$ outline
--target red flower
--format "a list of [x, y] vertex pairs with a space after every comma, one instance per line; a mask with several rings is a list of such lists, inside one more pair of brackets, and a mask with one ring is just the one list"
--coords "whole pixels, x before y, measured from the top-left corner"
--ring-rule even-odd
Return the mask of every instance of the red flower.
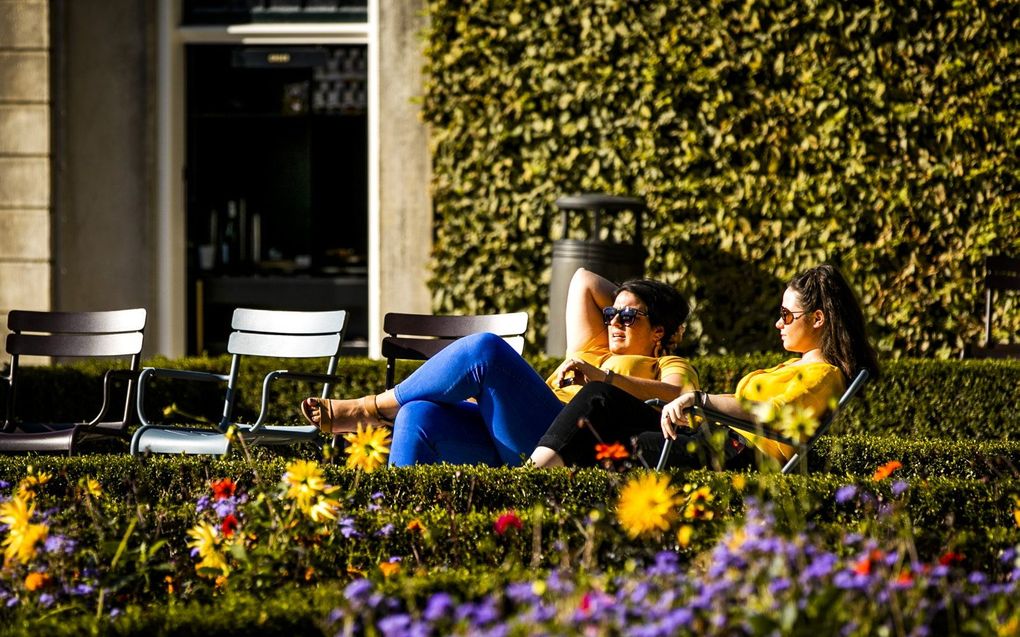
[[221, 523], [221, 531], [224, 537], [228, 538], [233, 536], [239, 525], [239, 521], [234, 514], [229, 514], [224, 517]]
[[630, 456], [628, 452], [622, 444], [617, 443], [607, 444], [599, 443], [595, 445], [596, 456], [595, 460], [601, 460], [605, 459], [614, 460], [620, 460], [625, 459]]
[[913, 576], [908, 568], [904, 568], [899, 574], [896, 581], [896, 584], [904, 586], [908, 586], [913, 583]]
[[889, 477], [893, 472], [902, 467], [902, 463], [896, 460], [892, 460], [884, 464], [878, 468], [872, 478], [873, 481], [880, 481]]
[[962, 564], [965, 558], [965, 555], [950, 551], [939, 557], [938, 563], [943, 566], [950, 566]]
[[523, 527], [523, 523], [519, 516], [512, 510], [510, 510], [498, 517], [494, 524], [494, 529], [497, 534], [501, 536], [505, 534], [510, 526], [520, 531]]
[[865, 557], [855, 564], [853, 570], [856, 574], [861, 575], [869, 575], [871, 571], [871, 567], [872, 563], [870, 557]]
[[234, 496], [236, 489], [236, 485], [233, 480], [229, 478], [214, 480], [211, 484], [215, 500], [221, 500]]

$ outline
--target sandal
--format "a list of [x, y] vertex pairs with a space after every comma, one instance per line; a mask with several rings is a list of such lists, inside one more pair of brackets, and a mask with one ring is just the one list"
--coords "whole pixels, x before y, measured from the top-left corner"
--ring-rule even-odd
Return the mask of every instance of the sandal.
[[[323, 432], [329, 434], [342, 434], [356, 431], [358, 423], [364, 423], [375, 427], [392, 425], [393, 421], [380, 414], [376, 401], [376, 395], [369, 395], [359, 399], [349, 400], [334, 400], [311, 397], [302, 401], [300, 408], [303, 416], [310, 423], [317, 426]], [[343, 412], [333, 406], [337, 403], [347, 403], [348, 409]], [[318, 423], [313, 418], [313, 409], [318, 409]]]

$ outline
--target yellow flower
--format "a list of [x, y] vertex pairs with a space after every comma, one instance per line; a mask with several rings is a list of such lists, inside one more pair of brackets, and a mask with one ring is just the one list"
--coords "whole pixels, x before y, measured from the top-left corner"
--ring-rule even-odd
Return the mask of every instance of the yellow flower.
[[379, 568], [383, 575], [387, 578], [400, 572], [400, 563], [392, 562], [383, 562], [379, 564]]
[[47, 585], [50, 580], [49, 576], [40, 572], [32, 572], [27, 575], [24, 581], [25, 589], [29, 591], [35, 591]]
[[313, 505], [308, 509], [307, 513], [312, 521], [318, 523], [337, 520], [337, 516], [340, 505], [339, 501], [331, 498], [319, 497]]
[[81, 479], [79, 483], [84, 491], [94, 498], [98, 498], [102, 496], [102, 489], [100, 483], [89, 475]]
[[653, 473], [646, 473], [638, 477], [631, 479], [621, 490], [617, 506], [617, 516], [625, 531], [633, 538], [646, 534], [667, 530], [677, 513], [676, 508], [680, 501], [667, 476], [658, 476]]
[[744, 475], [740, 474], [735, 474], [732, 478], [732, 485], [735, 490], [739, 491], [743, 491], [746, 485], [746, 479]]
[[220, 550], [221, 540], [216, 527], [206, 521], [201, 521], [194, 527], [188, 530], [187, 535], [192, 539], [186, 544], [190, 548], [195, 549], [201, 559], [196, 566], [196, 570], [201, 574], [202, 569], [216, 569], [222, 576], [230, 572], [224, 556]]
[[714, 517], [714, 512], [708, 507], [715, 498], [708, 486], [698, 488], [694, 485], [687, 485], [684, 486], [684, 491], [690, 494], [687, 499], [686, 505], [684, 509], [684, 519], [704, 519], [709, 520]]
[[781, 412], [778, 428], [783, 435], [792, 440], [800, 440], [808, 438], [818, 429], [819, 421], [815, 416], [813, 408], [801, 408], [796, 406], [786, 405]]
[[363, 429], [359, 422], [356, 432], [345, 434], [344, 439], [349, 443], [345, 451], [348, 455], [346, 466], [353, 469], [361, 469], [367, 473], [373, 471], [385, 463], [389, 453], [389, 446], [390, 440], [388, 430], [384, 428], [376, 428], [369, 425]]
[[693, 527], [689, 525], [682, 525], [677, 534], [677, 540], [681, 548], [686, 548], [689, 546], [693, 532]]
[[319, 494], [324, 492], [327, 488], [321, 468], [315, 461], [297, 460], [287, 466], [283, 480], [288, 487], [287, 497], [294, 499], [303, 511], [308, 511], [313, 500], [318, 498]]
[[423, 533], [427, 530], [419, 518], [414, 518], [407, 524], [406, 529], [409, 532], [416, 532]]
[[33, 496], [30, 491], [23, 495], [19, 494], [0, 504], [0, 523], [8, 526], [7, 535], [3, 541], [5, 565], [12, 560], [24, 563], [34, 557], [36, 550], [36, 545], [48, 536], [48, 526], [44, 524], [32, 524], [31, 519], [34, 512], [35, 504], [30, 502]]
[[17, 496], [24, 498], [29, 499], [35, 496], [39, 487], [50, 481], [51, 477], [48, 473], [41, 473], [35, 474], [30, 466], [29, 473], [20, 482], [17, 489]]
[[25, 564], [35, 556], [37, 545], [45, 540], [48, 535], [48, 526], [44, 524], [29, 524], [22, 527], [13, 527], [8, 530], [8, 535], [3, 541], [5, 564], [12, 560]]

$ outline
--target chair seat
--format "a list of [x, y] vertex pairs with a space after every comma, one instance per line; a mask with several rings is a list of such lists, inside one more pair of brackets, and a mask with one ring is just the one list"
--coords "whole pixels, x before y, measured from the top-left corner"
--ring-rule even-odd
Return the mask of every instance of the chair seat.
[[31, 451], [47, 453], [54, 453], [58, 452], [66, 454], [72, 447], [75, 441], [76, 428], [71, 427], [66, 429], [57, 431], [29, 432], [16, 431], [0, 435], [0, 452], [22, 452]]
[[320, 431], [315, 425], [281, 425], [263, 426], [254, 431], [243, 425], [239, 425], [239, 432], [246, 442], [265, 445], [284, 444], [292, 444], [299, 440], [312, 441], [318, 439]]
[[142, 427], [136, 433], [132, 446], [136, 453], [160, 453], [204, 455], [225, 455], [229, 449], [230, 444], [225, 434], [213, 429], [208, 429], [177, 427]]

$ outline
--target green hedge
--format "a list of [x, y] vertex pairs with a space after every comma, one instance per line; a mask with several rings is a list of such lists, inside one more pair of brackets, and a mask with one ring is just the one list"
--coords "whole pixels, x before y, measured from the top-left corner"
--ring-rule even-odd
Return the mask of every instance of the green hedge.
[[[547, 317], [551, 239], [558, 237], [557, 196], [585, 190], [645, 197], [651, 211], [645, 230], [648, 274], [678, 284], [698, 305], [688, 341], [696, 351], [756, 352], [775, 346], [774, 309], [790, 275], [824, 260], [839, 264], [859, 293], [882, 350], [908, 356], [947, 356], [980, 339], [982, 258], [990, 253], [1016, 253], [1020, 244], [1018, 76], [1020, 5], [1006, 0], [846, 3], [841, 0], [706, 3], [695, 0], [605, 1], [490, 0], [485, 2], [429, 0], [424, 111], [431, 137], [435, 231], [432, 289], [436, 311], [529, 310], [535, 343], [542, 343]], [[1016, 299], [1006, 304], [999, 337], [1020, 330]]]
[[[907, 437], [989, 440], [1018, 439], [1020, 431], [1020, 361], [944, 361], [906, 359], [885, 361], [880, 379], [868, 384], [861, 396], [853, 401], [840, 419], [834, 434], [861, 433]], [[20, 412], [27, 418], [65, 419], [92, 415], [99, 405], [99, 366], [25, 368], [25, 386], [19, 394]], [[155, 384], [147, 392], [149, 416], [159, 418], [164, 407], [173, 403], [179, 410], [167, 420], [182, 421], [185, 414], [199, 414], [217, 420], [221, 411], [222, 388], [203, 383], [169, 383]], [[779, 354], [739, 356], [707, 356], [692, 359], [707, 390], [720, 393], [732, 391], [738, 379], [749, 371], [771, 365], [784, 358]], [[243, 420], [251, 422], [257, 412], [261, 378], [269, 369], [311, 369], [306, 361], [286, 361], [253, 358], [242, 367], [242, 389], [236, 414]], [[381, 389], [384, 376], [383, 362], [357, 358], [343, 359], [337, 371], [344, 379], [335, 390], [334, 396], [356, 397]], [[308, 386], [278, 383], [271, 404], [273, 422], [299, 423], [298, 402], [312, 391]], [[223, 357], [148, 361], [152, 364], [224, 372], [229, 369], [229, 360]], [[532, 363], [542, 376], [550, 374], [558, 361], [544, 357], [534, 357]], [[401, 365], [400, 374], [407, 374], [415, 365]]]
[[[362, 537], [336, 547], [330, 559], [337, 570], [374, 556], [376, 562], [390, 555], [409, 555], [408, 534], [402, 531], [412, 519], [420, 519], [429, 530], [430, 542], [418, 546], [419, 560], [430, 565], [497, 566], [511, 554], [531, 551], [530, 528], [540, 519], [544, 528], [543, 555], [560, 555], [566, 546], [576, 550], [585, 544], [585, 528], [576, 522], [593, 510], [611, 510], [618, 489], [628, 476], [601, 470], [532, 470], [476, 467], [424, 466], [362, 474], [338, 467], [327, 467], [326, 480], [340, 488], [344, 518], [350, 516]], [[911, 517], [914, 541], [929, 553], [956, 546], [981, 564], [993, 564], [997, 550], [1020, 541], [1020, 533], [1012, 514], [1020, 486], [1015, 470], [994, 480], [926, 475], [921, 460], [888, 452], [858, 476], [823, 474], [805, 476], [745, 474], [743, 487], [734, 486], [735, 474], [700, 471], [674, 474], [674, 482], [708, 486], [715, 495], [716, 518], [710, 523], [700, 523], [692, 552], [714, 543], [725, 521], [742, 514], [744, 499], [750, 496], [777, 502], [777, 521], [783, 528], [800, 529], [807, 524], [830, 525], [833, 534], [873, 524], [874, 510], [860, 504], [838, 504], [837, 489], [850, 483], [889, 502], [899, 501]], [[180, 457], [142, 460], [121, 456], [97, 456], [76, 458], [7, 458], [0, 462], [0, 479], [15, 484], [30, 466], [54, 476], [44, 490], [56, 499], [48, 506], [60, 511], [60, 494], [70, 493], [83, 476], [98, 479], [110, 503], [109, 518], [139, 518], [139, 532], [170, 540], [169, 552], [187, 563], [182, 536], [194, 520], [195, 501], [209, 493], [209, 480], [230, 476], [244, 492], [260, 484], [270, 488], [281, 478], [285, 464], [279, 459], [251, 462]], [[655, 549], [673, 546], [668, 537], [663, 544], [632, 544], [618, 527], [611, 525], [602, 534], [596, 553], [601, 566], [621, 565], [628, 559], [642, 559]], [[491, 527], [497, 516], [509, 509], [520, 511], [527, 525], [523, 533], [495, 544]], [[903, 456], [905, 468], [891, 480], [874, 484], [870, 475], [878, 464]], [[891, 483], [902, 478], [911, 487], [899, 500], [890, 494]], [[84, 541], [98, 532], [85, 520], [80, 525]], [[378, 533], [386, 523], [393, 523], [398, 532], [383, 536]]]

